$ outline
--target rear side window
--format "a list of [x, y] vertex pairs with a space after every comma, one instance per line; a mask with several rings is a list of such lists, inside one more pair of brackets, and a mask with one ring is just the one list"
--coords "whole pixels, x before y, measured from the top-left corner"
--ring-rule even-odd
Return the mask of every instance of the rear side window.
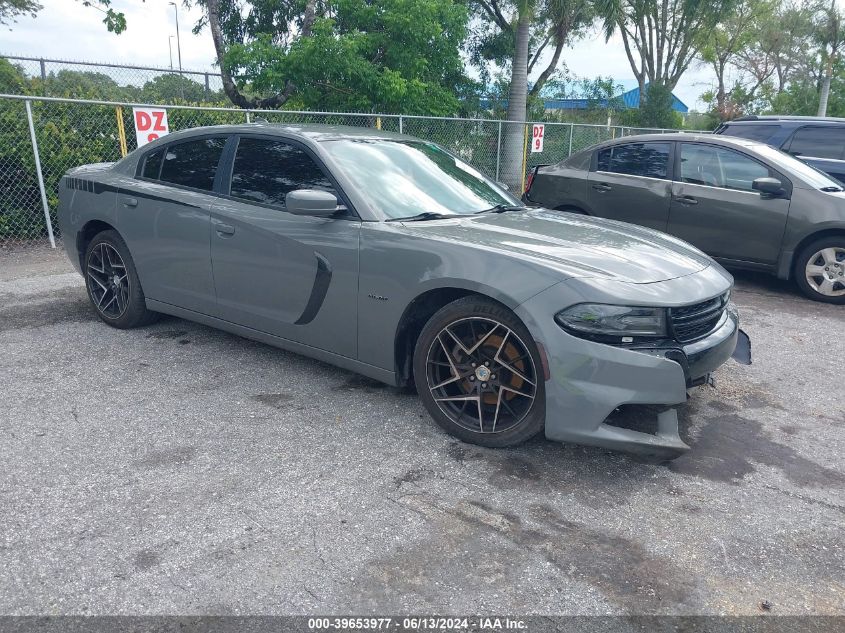
[[841, 160], [845, 151], [845, 128], [830, 126], [823, 127], [807, 127], [799, 128], [794, 134], [788, 152], [796, 156], [801, 156]]
[[190, 141], [169, 146], [165, 154], [161, 170], [160, 181], [207, 191], [213, 190], [215, 176], [219, 161], [226, 143], [226, 137], [216, 137]]
[[250, 138], [240, 138], [233, 168], [231, 184], [231, 196], [255, 202], [280, 206], [285, 206], [285, 197], [288, 192], [299, 189], [317, 189], [331, 192], [337, 195], [331, 182], [311, 157], [303, 149], [284, 142]]
[[722, 134], [767, 143], [772, 136], [777, 132], [779, 126], [775, 124], [727, 124]]
[[159, 178], [160, 171], [165, 148], [162, 148], [149, 154], [145, 157], [142, 175], [144, 178], [156, 180]]
[[599, 151], [597, 159], [597, 170], [621, 174], [664, 179], [667, 177], [670, 151], [670, 143], [654, 142], [652, 143], [635, 143], [615, 146]]

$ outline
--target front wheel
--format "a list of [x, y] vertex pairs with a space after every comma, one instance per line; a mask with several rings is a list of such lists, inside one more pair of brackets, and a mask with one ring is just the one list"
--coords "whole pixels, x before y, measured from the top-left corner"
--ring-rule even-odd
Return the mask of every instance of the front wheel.
[[543, 430], [545, 419], [545, 399], [542, 364], [537, 347], [526, 328], [510, 310], [498, 303], [480, 296], [468, 296], [450, 303], [433, 315], [424, 327], [417, 342], [414, 354], [414, 378], [418, 393], [431, 416], [447, 432], [467, 442], [490, 447], [512, 446], [526, 441]]
[[115, 230], [106, 230], [96, 235], [88, 245], [84, 259], [84, 271], [88, 296], [100, 319], [109, 325], [122, 329], [134, 328], [153, 322], [159, 315], [146, 309], [144, 294], [132, 259], [126, 244]]
[[818, 240], [812, 243], [799, 254], [795, 266], [795, 276], [798, 286], [807, 297], [817, 301], [835, 304], [845, 304], [845, 236], [835, 236]]

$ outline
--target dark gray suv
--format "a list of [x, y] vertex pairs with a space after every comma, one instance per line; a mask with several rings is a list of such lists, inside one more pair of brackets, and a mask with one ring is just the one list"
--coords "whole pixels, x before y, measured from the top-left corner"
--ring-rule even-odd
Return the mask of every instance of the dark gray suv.
[[787, 152], [802, 161], [825, 172], [839, 180], [845, 182], [845, 119], [795, 116], [763, 115], [750, 115], [724, 123], [716, 129], [714, 133], [739, 137], [762, 142]]
[[670, 233], [694, 245], [728, 266], [766, 271], [785, 279], [794, 278], [804, 293], [816, 301], [845, 304], [845, 194], [840, 183], [820, 171], [764, 143], [720, 135], [663, 134], [625, 137], [600, 144], [573, 155], [559, 164], [535, 168], [525, 194], [525, 201], [539, 206], [634, 223]]

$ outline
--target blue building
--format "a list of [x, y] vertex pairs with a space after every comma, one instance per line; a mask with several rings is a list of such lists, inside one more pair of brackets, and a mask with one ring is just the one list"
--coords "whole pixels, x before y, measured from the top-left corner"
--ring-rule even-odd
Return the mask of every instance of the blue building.
[[[591, 103], [590, 99], [578, 98], [570, 98], [566, 99], [545, 99], [544, 104], [546, 111], [565, 110], [586, 110], [597, 105], [603, 109], [608, 107], [608, 100], [604, 99]], [[619, 103], [622, 107], [635, 109], [639, 107], [640, 88], [637, 86], [614, 97], [613, 101]], [[681, 114], [687, 114], [689, 110], [688, 106], [672, 93], [672, 109]], [[491, 100], [484, 98], [479, 102], [483, 108], [490, 108]], [[502, 107], [508, 107], [506, 98], [502, 103]]]
[[[575, 99], [551, 99], [545, 100], [544, 104], [546, 110], [585, 110], [590, 108], [590, 101], [587, 99], [573, 98]], [[613, 98], [626, 108], [631, 108], [635, 109], [639, 107], [640, 97], [640, 90], [638, 86]], [[672, 94], [672, 110], [686, 115], [689, 111], [689, 107], [676, 96]], [[607, 99], [599, 101], [598, 105], [602, 108], [607, 108]], [[648, 87], [646, 83], [646, 92]]]

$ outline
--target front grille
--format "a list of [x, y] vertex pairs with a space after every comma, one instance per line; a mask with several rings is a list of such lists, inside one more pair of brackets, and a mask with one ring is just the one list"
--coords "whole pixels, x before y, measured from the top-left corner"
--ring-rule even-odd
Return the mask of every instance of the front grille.
[[674, 338], [683, 343], [694, 341], [707, 335], [714, 330], [719, 323], [727, 306], [729, 298], [729, 292], [717, 297], [700, 303], [670, 309], [670, 319]]

